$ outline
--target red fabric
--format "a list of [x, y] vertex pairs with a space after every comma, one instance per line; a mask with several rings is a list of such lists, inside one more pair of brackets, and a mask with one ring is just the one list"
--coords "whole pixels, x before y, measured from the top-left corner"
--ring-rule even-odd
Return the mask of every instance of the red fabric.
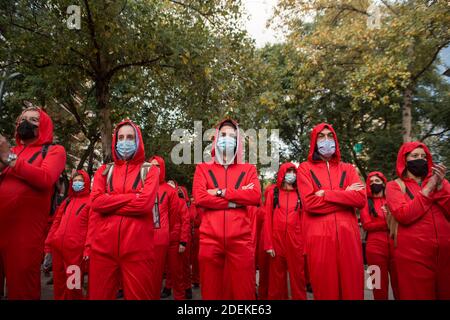
[[[215, 160], [215, 143], [218, 137], [219, 125], [212, 146], [213, 162], [198, 164], [194, 176], [193, 193], [196, 205], [203, 208], [202, 219], [200, 230], [200, 249], [199, 253], [200, 273], [203, 299], [255, 299], [255, 281], [254, 248], [252, 228], [252, 223], [245, 206], [256, 206], [260, 203], [261, 193], [257, 172], [255, 166], [241, 162], [242, 141], [237, 137], [237, 150], [234, 162], [226, 168]], [[210, 175], [209, 170], [213, 172], [219, 187], [226, 190], [224, 197], [210, 195], [206, 190], [216, 188]], [[235, 189], [238, 178], [241, 173], [245, 174], [239, 187]], [[229, 201], [244, 206], [237, 208], [229, 208]], [[255, 184], [253, 188], [245, 190], [241, 188], [251, 183]], [[231, 288], [229, 297], [224, 288], [226, 283]]]
[[[420, 191], [427, 184], [431, 176], [432, 157], [428, 149], [423, 143], [417, 142], [404, 143], [399, 151], [397, 159], [397, 173], [414, 196], [412, 201], [408, 195], [403, 193], [397, 182], [393, 181], [388, 182], [386, 190], [387, 205], [395, 218], [399, 222], [397, 240], [397, 246], [394, 254], [395, 264], [398, 271], [398, 290], [400, 299], [450, 299], [450, 185], [447, 180], [443, 180], [443, 189], [435, 191], [426, 196]], [[403, 176], [406, 165], [406, 155], [418, 147], [423, 148], [427, 155], [429, 169], [429, 174], [423, 182], [421, 187], [415, 180]]]
[[272, 300], [278, 300], [287, 299], [287, 273], [289, 270], [289, 275], [292, 299], [299, 300], [306, 300], [306, 288], [304, 272], [304, 243], [302, 231], [302, 214], [296, 191], [283, 189], [283, 183], [286, 172], [290, 169], [296, 169], [295, 165], [291, 163], [284, 163], [279, 169], [277, 177], [277, 187], [279, 191], [279, 205], [274, 210], [274, 187], [269, 191], [265, 203], [264, 236], [264, 250], [275, 250], [275, 257], [270, 259], [270, 269], [268, 298]]
[[189, 213], [190, 225], [190, 232], [186, 250], [184, 254], [184, 269], [183, 275], [184, 273], [183, 279], [184, 287], [186, 290], [191, 288], [192, 284], [192, 276], [191, 267], [193, 256], [192, 254], [193, 250], [193, 238], [194, 228], [197, 212], [195, 205], [191, 203], [188, 209]]
[[[159, 202], [160, 228], [154, 230], [155, 254], [155, 266], [153, 270], [153, 283], [152, 287], [154, 290], [152, 294], [152, 299], [159, 299], [162, 285], [162, 280], [165, 266], [168, 260], [169, 245], [173, 248], [172, 252], [178, 251], [178, 247], [181, 240], [182, 229], [183, 223], [186, 223], [187, 208], [184, 202], [178, 197], [177, 190], [170, 185], [164, 180], [166, 175], [165, 168], [165, 163], [163, 158], [158, 156], [152, 156], [149, 161], [155, 160], [159, 163], [160, 173], [158, 195]], [[177, 261], [172, 258], [171, 261]], [[184, 238], [187, 235], [183, 234]]]
[[192, 272], [192, 283], [195, 284], [199, 284], [200, 282], [199, 262], [198, 261], [199, 246], [200, 236], [199, 228], [201, 224], [201, 209], [196, 206], [194, 201], [190, 205], [195, 207], [196, 215], [194, 221], [194, 230], [192, 240], [191, 254]]
[[[147, 175], [144, 186], [140, 182], [134, 191], [133, 185], [140, 172], [141, 166], [145, 159], [144, 146], [140, 129], [132, 122], [127, 120], [120, 123], [115, 129], [113, 137], [113, 150], [114, 166], [112, 180], [113, 190], [106, 186], [107, 177], [101, 174], [106, 170], [104, 165], [96, 173], [91, 198], [93, 211], [91, 215], [93, 222], [89, 224], [89, 228], [94, 227], [95, 231], [88, 232], [87, 247], [91, 246], [90, 265], [89, 298], [94, 300], [101, 299], [114, 299], [120, 282], [122, 281], [125, 299], [152, 299], [152, 269], [154, 265], [154, 227], [152, 210], [159, 186], [159, 170], [155, 167], [151, 167]], [[115, 149], [119, 127], [126, 124], [131, 125], [136, 131], [137, 152], [129, 161], [120, 160]]]
[[[67, 299], [81, 299], [81, 290], [71, 290], [67, 288], [66, 283], [67, 279], [66, 272], [67, 267], [71, 265], [81, 266], [87, 233], [90, 210], [90, 177], [85, 171], [80, 170], [76, 172], [84, 178], [85, 187], [82, 191], [78, 192], [73, 191], [72, 186], [73, 179], [70, 182], [69, 196], [59, 207], [55, 215], [55, 218], [46, 240], [45, 245], [45, 253], [52, 253], [53, 264], [54, 280], [54, 287], [62, 290], [54, 290], [54, 295], [56, 300]], [[56, 260], [56, 270], [55, 267], [55, 258]]]
[[381, 277], [381, 286], [379, 289], [375, 288], [373, 290], [374, 300], [387, 300], [389, 289], [389, 275], [391, 276], [394, 292], [398, 292], [394, 287], [396, 282], [393, 257], [393, 243], [389, 236], [385, 213], [381, 208], [386, 202], [385, 197], [373, 197], [371, 192], [370, 183], [370, 179], [374, 176], [378, 176], [386, 186], [387, 180], [381, 172], [370, 172], [366, 181], [366, 190], [368, 198], [372, 199], [377, 214], [377, 218], [369, 212], [369, 203], [360, 211], [360, 216], [363, 227], [367, 232], [366, 249], [366, 256], [368, 265], [375, 265], [380, 267]]
[[64, 148], [58, 145], [51, 145], [44, 160], [40, 154], [30, 165], [29, 160], [33, 155], [42, 150], [42, 145], [53, 143], [53, 125], [51, 119], [44, 111], [40, 110], [40, 120], [38, 138], [34, 143], [26, 146], [17, 138], [17, 145], [11, 149], [19, 157], [14, 168], [7, 167], [1, 172], [0, 179], [0, 253], [3, 257], [7, 282], [9, 299], [40, 299], [40, 266], [43, 256], [46, 229], [50, 212], [51, 200], [54, 190], [54, 186], [65, 166], [66, 156]]
[[[359, 191], [344, 191], [347, 187], [354, 183], [361, 181], [354, 167], [350, 164], [340, 162], [339, 144], [335, 133], [336, 152], [328, 163], [322, 160], [317, 160], [313, 157], [316, 147], [318, 133], [326, 127], [334, 132], [333, 126], [323, 123], [318, 125], [312, 130], [308, 160], [300, 165], [297, 174], [297, 181], [304, 209], [305, 249], [310, 277], [314, 293], [314, 299], [364, 299], [364, 275], [361, 238], [355, 208], [363, 208], [367, 202], [365, 190]], [[321, 197], [314, 195], [319, 189], [312, 177], [310, 170], [312, 170], [322, 184], [321, 190], [325, 190], [325, 196]], [[346, 176], [342, 190], [339, 185], [343, 171], [346, 171]]]

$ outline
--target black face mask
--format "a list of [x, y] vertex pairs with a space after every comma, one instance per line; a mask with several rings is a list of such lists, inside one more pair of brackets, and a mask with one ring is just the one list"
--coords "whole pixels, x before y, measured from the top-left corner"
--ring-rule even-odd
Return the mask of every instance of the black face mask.
[[32, 139], [36, 137], [35, 133], [35, 129], [36, 129], [39, 127], [31, 123], [26, 120], [25, 120], [21, 122], [18, 127], [17, 130], [18, 135], [21, 140], [28, 140]]
[[426, 177], [428, 173], [428, 165], [426, 160], [422, 159], [415, 159], [417, 160], [413, 160], [407, 161], [407, 170], [415, 176], [418, 177]]
[[382, 184], [371, 184], [370, 187], [372, 194], [377, 194], [382, 191], [384, 190], [384, 185]]

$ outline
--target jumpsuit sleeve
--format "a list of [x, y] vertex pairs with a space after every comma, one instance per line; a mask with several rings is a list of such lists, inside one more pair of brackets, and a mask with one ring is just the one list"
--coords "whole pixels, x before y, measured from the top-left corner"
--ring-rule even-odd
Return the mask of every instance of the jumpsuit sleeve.
[[106, 183], [107, 177], [102, 175], [103, 171], [105, 170], [106, 166], [102, 166], [96, 173], [94, 178], [94, 182], [91, 194], [91, 205], [93, 210], [99, 213], [103, 214], [112, 213], [125, 205], [136, 198], [136, 196], [134, 193], [126, 194], [110, 194], [106, 193]]
[[264, 219], [262, 233], [263, 231], [263, 247], [265, 251], [272, 249], [273, 249], [273, 234], [272, 217], [274, 213], [273, 210], [273, 190], [270, 190], [267, 194], [267, 196], [264, 207]]
[[445, 179], [444, 178], [442, 189], [434, 193], [433, 198], [436, 204], [438, 204], [442, 209], [448, 220], [449, 219], [450, 221], [450, 183]]
[[66, 153], [64, 147], [57, 145], [50, 147], [46, 156], [42, 163], [39, 167], [28, 163], [26, 159], [19, 157], [16, 161], [16, 165], [12, 168], [12, 172], [19, 178], [25, 181], [30, 185], [39, 190], [46, 190], [50, 189], [54, 186], [65, 167], [66, 161]]
[[413, 200], [408, 202], [398, 183], [394, 181], [389, 181], [386, 187], [386, 198], [388, 207], [392, 214], [398, 222], [404, 225], [408, 225], [413, 223], [422, 217], [427, 211], [431, 209], [433, 202], [431, 198], [427, 197], [420, 192], [416, 194]]
[[[352, 207], [361, 209], [367, 204], [366, 192], [365, 188], [359, 191], [351, 190], [347, 191], [343, 190], [325, 190], [324, 200], [327, 202], [343, 205], [348, 207]], [[349, 177], [349, 185], [356, 183], [362, 183], [354, 168], [349, 166], [347, 170]]]
[[305, 172], [305, 170], [301, 165], [297, 171], [297, 182], [300, 195], [305, 211], [309, 213], [318, 214], [328, 214], [345, 209], [345, 207], [338, 204], [333, 203], [324, 201], [324, 197], [316, 196], [314, 186], [312, 179], [309, 174]]
[[193, 181], [193, 194], [195, 201], [196, 205], [202, 207], [215, 210], [224, 209], [228, 209], [229, 202], [223, 198], [216, 196], [210, 195], [207, 191], [207, 180], [200, 166], [197, 165]]
[[152, 166], [149, 171], [146, 177], [143, 189], [142, 188], [140, 192], [133, 195], [134, 199], [125, 205], [115, 212], [115, 214], [127, 216], [148, 215], [152, 215], [152, 209], [154, 205], [159, 185], [159, 170], [156, 166]]
[[57, 230], [59, 227], [62, 218], [62, 214], [63, 214], [67, 205], [67, 201], [64, 201], [58, 208], [56, 214], [55, 212], [55, 217], [52, 224], [46, 239], [45, 242], [44, 252], [46, 253], [50, 253], [51, 251], [51, 243]]
[[189, 235], [191, 228], [190, 219], [190, 215], [189, 210], [186, 203], [184, 199], [179, 199], [180, 201], [180, 210], [181, 226], [180, 239], [180, 243], [186, 244], [188, 243]]
[[369, 207], [368, 203], [361, 209], [360, 214], [360, 216], [362, 224], [364, 230], [369, 231], [386, 231], [388, 230], [386, 222], [382, 219], [375, 219], [377, 218], [371, 216], [369, 212]]
[[254, 184], [253, 188], [244, 190], [242, 188], [238, 189], [234, 189], [233, 187], [228, 187], [225, 192], [224, 197], [228, 201], [236, 203], [240, 205], [247, 206], [256, 206], [260, 203], [261, 195], [261, 189], [256, 169], [254, 166], [251, 166], [248, 173], [249, 176], [247, 180], [247, 185], [251, 183]]

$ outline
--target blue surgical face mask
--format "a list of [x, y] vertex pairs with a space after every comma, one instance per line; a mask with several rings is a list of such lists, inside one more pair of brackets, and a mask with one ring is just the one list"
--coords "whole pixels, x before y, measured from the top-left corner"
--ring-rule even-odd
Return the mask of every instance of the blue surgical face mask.
[[82, 181], [74, 181], [72, 185], [73, 190], [76, 192], [82, 191], [84, 189], [85, 183]]
[[286, 183], [290, 184], [294, 184], [296, 180], [296, 174], [292, 172], [290, 172], [285, 174], [285, 178], [284, 179]]
[[233, 151], [236, 146], [236, 139], [232, 137], [226, 136], [222, 137], [219, 137], [217, 144], [218, 149], [223, 152], [224, 150], [228, 150]]
[[131, 158], [134, 154], [135, 153], [137, 148], [136, 143], [134, 140], [122, 140], [117, 142], [116, 149], [118, 153], [123, 160], [127, 160]]
[[317, 142], [317, 146], [319, 154], [320, 154], [326, 158], [328, 158], [332, 156], [335, 152], [335, 141], [330, 139], [325, 139], [321, 141], [319, 141]]

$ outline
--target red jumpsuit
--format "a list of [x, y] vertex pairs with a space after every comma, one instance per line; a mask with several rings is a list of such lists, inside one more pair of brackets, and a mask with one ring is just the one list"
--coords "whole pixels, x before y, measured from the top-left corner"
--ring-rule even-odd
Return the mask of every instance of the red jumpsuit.
[[[153, 165], [149, 170], [143, 186], [140, 177], [141, 167], [145, 159], [144, 145], [139, 127], [129, 120], [125, 120], [116, 127], [113, 136], [113, 153], [114, 165], [111, 181], [107, 186], [107, 176], [103, 175], [105, 168], [105, 164], [96, 172], [91, 197], [93, 211], [89, 223], [89, 228], [94, 227], [95, 231], [88, 231], [87, 248], [91, 247], [90, 251], [89, 288], [89, 298], [93, 300], [115, 300], [119, 285], [123, 286], [124, 299], [152, 299], [152, 271], [154, 264], [154, 222], [152, 210], [158, 190], [159, 180], [159, 169]], [[130, 125], [135, 129], [136, 134], [137, 150], [134, 156], [129, 161], [120, 160], [115, 149], [119, 128], [125, 124]]]
[[286, 172], [290, 169], [296, 169], [295, 165], [291, 163], [285, 163], [280, 167], [277, 177], [278, 203], [274, 209], [274, 197], [275, 187], [269, 191], [265, 203], [264, 250], [275, 250], [275, 257], [270, 259], [270, 269], [268, 298], [274, 300], [288, 299], [287, 294], [287, 271], [289, 271], [289, 276], [292, 299], [297, 300], [306, 300], [306, 288], [304, 272], [304, 243], [302, 231], [302, 211], [299, 196], [295, 189], [288, 191], [282, 188]]
[[[314, 293], [314, 299], [335, 299], [364, 299], [364, 274], [361, 239], [355, 208], [363, 208], [367, 202], [365, 190], [357, 191], [344, 191], [347, 187], [354, 183], [362, 183], [353, 165], [341, 162], [339, 146], [335, 132], [331, 125], [322, 123], [312, 129], [308, 160], [300, 165], [296, 175], [304, 211], [305, 249], [312, 288]], [[316, 150], [317, 135], [326, 127], [332, 131], [336, 140], [336, 151], [332, 158], [327, 162], [318, 157]], [[314, 195], [319, 190], [325, 190], [325, 196]]]
[[[427, 184], [429, 179], [432, 175], [432, 156], [425, 144], [418, 142], [404, 143], [398, 153], [396, 168], [398, 177], [402, 177], [403, 182], [412, 195], [413, 199], [406, 193], [403, 193], [398, 183], [394, 181], [388, 182], [386, 190], [386, 198], [389, 209], [398, 222], [397, 246], [394, 251], [394, 259], [397, 272], [399, 298], [416, 300], [421, 299], [450, 299], [450, 185], [447, 180], [443, 180], [443, 186], [441, 190], [436, 190], [425, 196], [421, 191]], [[413, 179], [404, 177], [406, 166], [406, 155], [418, 147], [423, 148], [427, 155], [429, 174], [422, 183], [422, 187]]]
[[[183, 255], [183, 281], [185, 290], [192, 289], [192, 280], [191, 267], [192, 259], [193, 235], [194, 226], [196, 215], [196, 209], [194, 205], [187, 201], [188, 206], [189, 226], [189, 230], [186, 251]], [[186, 198], [188, 195], [187, 191], [185, 187], [181, 187]]]
[[[184, 265], [185, 256], [189, 239], [190, 223], [188, 208], [185, 200], [179, 197], [178, 192], [178, 184], [175, 189], [169, 185], [169, 187], [173, 189], [178, 200], [178, 210], [176, 210], [176, 214], [169, 216], [171, 229], [170, 234], [170, 242], [168, 254], [166, 262], [168, 267], [167, 270], [165, 287], [171, 289], [173, 288], [173, 294], [174, 300], [185, 300], [185, 294]], [[183, 254], [179, 252], [179, 244], [183, 244], [186, 246], [186, 250]]]
[[[377, 171], [369, 173], [366, 183], [366, 191], [368, 199], [368, 203], [361, 211], [360, 215], [363, 228], [367, 231], [366, 250], [366, 255], [368, 266], [374, 265], [379, 266], [381, 274], [380, 281], [381, 286], [379, 289], [375, 288], [373, 290], [374, 300], [387, 300], [389, 289], [389, 275], [391, 278], [391, 284], [395, 295], [396, 291], [396, 275], [394, 269], [394, 259], [393, 261], [394, 245], [393, 240], [390, 238], [385, 214], [381, 207], [386, 204], [385, 196], [381, 197], [373, 197], [370, 186], [370, 179], [374, 176], [378, 176], [386, 186], [387, 180], [383, 174]], [[372, 210], [369, 205], [369, 198], [373, 204]], [[373, 210], [377, 213], [370, 211]]]
[[[219, 128], [222, 123], [217, 127], [212, 149], [212, 162], [197, 164], [195, 172], [193, 186], [193, 194], [197, 206], [203, 208], [202, 221], [200, 228], [200, 246], [199, 257], [202, 298], [206, 300], [229, 299], [238, 299], [251, 300], [255, 299], [255, 272], [253, 234], [252, 230], [253, 225], [245, 206], [256, 206], [260, 203], [261, 193], [257, 172], [254, 165], [242, 163], [242, 142], [237, 134], [237, 149], [233, 162], [227, 166], [222, 165], [215, 149]], [[208, 194], [207, 189], [225, 189], [225, 195], [221, 197]], [[230, 202], [243, 206], [234, 208]], [[243, 188], [252, 183], [254, 187]], [[231, 290], [225, 290], [228, 286]]]
[[199, 228], [201, 224], [201, 211], [196, 205], [194, 201], [191, 203], [191, 207], [194, 207], [195, 213], [194, 225], [194, 229], [192, 239], [191, 255], [192, 271], [192, 284], [200, 284], [200, 276], [198, 259], [199, 247], [200, 234], [199, 233]]
[[[148, 161], [156, 160], [158, 161], [160, 170], [158, 196], [159, 203], [158, 208], [159, 208], [160, 226], [154, 230], [154, 242], [155, 262], [153, 272], [154, 291], [151, 298], [156, 300], [160, 299], [160, 295], [164, 270], [168, 257], [169, 247], [170, 243], [178, 249], [177, 245], [181, 226], [179, 220], [180, 215], [185, 213], [183, 203], [179, 198], [176, 189], [166, 183], [165, 178], [166, 174], [165, 169], [165, 164], [164, 159], [158, 156], [154, 156]], [[177, 297], [181, 297], [181, 292], [176, 292]], [[182, 295], [184, 298], [184, 290]]]
[[[64, 148], [58, 145], [50, 145], [53, 140], [53, 125], [51, 119], [44, 111], [40, 110], [40, 120], [38, 138], [32, 145], [24, 146], [16, 134], [16, 146], [11, 151], [19, 156], [14, 168], [10, 167], [4, 168], [0, 175], [0, 254], [3, 258], [4, 268], [7, 283], [9, 299], [40, 299], [41, 290], [40, 281], [40, 268], [44, 251], [45, 233], [47, 226], [54, 186], [65, 166], [66, 156]], [[47, 153], [44, 159], [42, 152], [44, 145], [49, 145]]]
[[[276, 185], [269, 185], [264, 192], [264, 200], [263, 205], [259, 208], [258, 212], [257, 225], [257, 261], [259, 272], [258, 295], [258, 300], [268, 300], [269, 281], [270, 257], [264, 249], [264, 235], [263, 228], [264, 230], [265, 208], [265, 202], [267, 198], [268, 191]], [[287, 291], [285, 295], [287, 296]]]
[[66, 284], [68, 276], [66, 271], [69, 265], [75, 265], [81, 267], [87, 232], [90, 210], [90, 177], [85, 171], [80, 170], [76, 173], [83, 176], [85, 185], [84, 189], [78, 192], [73, 191], [71, 179], [68, 198], [60, 205], [55, 215], [54, 221], [51, 227], [45, 243], [45, 253], [52, 253], [54, 288], [54, 296], [55, 300], [77, 300], [82, 298], [82, 289], [69, 289]]

